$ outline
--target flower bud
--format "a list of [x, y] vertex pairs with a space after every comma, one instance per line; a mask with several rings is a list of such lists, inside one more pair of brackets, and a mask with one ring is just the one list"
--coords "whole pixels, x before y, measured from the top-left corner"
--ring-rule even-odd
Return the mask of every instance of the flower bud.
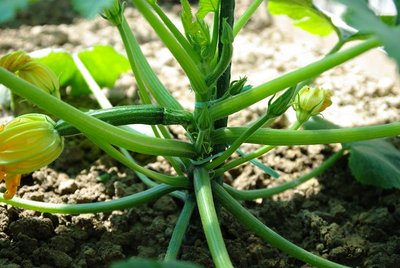
[[55, 160], [61, 153], [63, 149], [63, 139], [55, 129], [55, 123], [52, 119], [45, 115], [39, 114], [27, 114], [16, 118], [5, 125], [0, 125], [0, 181], [5, 180], [7, 191], [4, 197], [7, 199], [11, 198], [15, 193], [20, 181], [20, 174], [28, 173], [47, 165]]
[[113, 4], [108, 8], [103, 11], [102, 17], [109, 21], [114, 25], [117, 26], [121, 24], [123, 19], [124, 4], [121, 3], [120, 0], [114, 0]]
[[324, 89], [318, 88], [313, 88], [308, 86], [304, 86], [299, 92], [293, 105], [296, 112], [297, 118], [299, 122], [303, 123], [307, 121], [311, 116], [317, 115], [328, 107], [332, 104], [331, 99], [331, 95], [330, 91]]
[[23, 51], [17, 51], [8, 54], [0, 58], [0, 66], [14, 73], [23, 79], [31, 83], [52, 95], [58, 98], [60, 98], [59, 90], [60, 86], [58, 77], [55, 75], [53, 71], [44, 64], [32, 58]]

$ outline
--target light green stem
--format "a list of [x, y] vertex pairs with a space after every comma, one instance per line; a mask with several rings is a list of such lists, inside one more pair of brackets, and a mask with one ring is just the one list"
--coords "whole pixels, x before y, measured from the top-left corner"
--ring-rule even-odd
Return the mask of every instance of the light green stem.
[[218, 201], [246, 227], [252, 230], [267, 242], [294, 257], [316, 267], [341, 268], [346, 267], [313, 254], [294, 244], [281, 236], [265, 225], [245, 208], [227, 192], [226, 192], [222, 186], [215, 182], [212, 182], [212, 187]]
[[365, 41], [346, 50], [335, 53], [315, 62], [265, 83], [232, 97], [219, 102], [210, 107], [210, 113], [213, 120], [219, 119], [243, 109], [257, 102], [282, 90], [307, 79], [318, 75], [324, 72], [371, 49], [380, 45], [380, 41], [374, 38]]
[[196, 198], [200, 216], [207, 241], [212, 257], [214, 263], [217, 268], [226, 268], [233, 267], [228, 254], [222, 235], [216, 212], [211, 189], [210, 178], [206, 169], [200, 167], [194, 168], [194, 186]]
[[251, 4], [247, 9], [238, 19], [235, 23], [233, 30], [233, 33], [234, 37], [238, 34], [240, 30], [244, 27], [250, 19], [251, 17], [264, 0], [256, 0], [251, 3]]
[[167, 26], [169, 30], [190, 56], [195, 62], [200, 62], [200, 59], [198, 55], [193, 49], [190, 44], [184, 36], [175, 25], [168, 17], [157, 3], [154, 4], [150, 3], [153, 8], [158, 15], [166, 26]]
[[125, 209], [129, 208], [153, 201], [154, 200], [175, 190], [176, 188], [163, 184], [132, 195], [109, 201], [80, 204], [55, 204], [35, 201], [27, 200], [16, 197], [6, 201], [1, 193], [0, 196], [0, 202], [6, 203], [15, 207], [47, 213], [70, 214], [78, 214], [91, 213], [106, 212]]
[[[400, 135], [400, 122], [392, 123], [381, 125], [334, 129], [312, 130], [304, 130], [300, 131], [275, 129], [258, 129], [252, 136], [248, 138], [246, 142], [250, 143], [270, 145], [304, 145], [319, 144], [342, 143], [390, 137]], [[221, 143], [226, 144], [234, 141], [248, 129], [244, 128], [224, 128], [213, 132], [211, 136], [212, 140], [216, 143]]]
[[164, 260], [165, 261], [176, 260], [178, 255], [185, 235], [189, 225], [191, 217], [195, 207], [196, 203], [192, 196], [188, 196], [186, 200], [183, 208], [176, 223], [174, 230], [172, 234]]
[[121, 24], [117, 26], [121, 37], [124, 44], [131, 67], [138, 83], [140, 85], [139, 89], [144, 95], [146, 92], [146, 88], [153, 95], [155, 99], [161, 106], [166, 107], [178, 109], [183, 109], [179, 102], [173, 97], [160, 81], [153, 71], [143, 53], [124, 16]]
[[205, 165], [205, 169], [206, 168], [210, 170], [219, 166], [235, 152], [240, 146], [242, 144], [251, 137], [251, 135], [266, 123], [268, 124], [276, 119], [274, 118], [270, 118], [268, 114], [266, 114], [257, 120], [251, 127], [247, 128], [246, 129], [231, 145], [222, 155], [211, 162]]
[[188, 157], [195, 157], [194, 147], [188, 143], [175, 140], [168, 140], [149, 137], [124, 130], [106, 123], [100, 120], [85, 114], [72, 106], [48, 94], [39, 88], [21, 79], [10, 72], [0, 67], [0, 83], [11, 89], [12, 92], [21, 96], [37, 105], [41, 108], [73, 125], [83, 133], [91, 134], [103, 139], [108, 142], [117, 146], [140, 153], [154, 155], [166, 155]]
[[244, 200], [254, 200], [260, 198], [268, 198], [274, 195], [282, 192], [296, 187], [312, 178], [317, 176], [323, 173], [327, 169], [333, 165], [339, 158], [343, 156], [344, 150], [343, 148], [331, 156], [318, 167], [312, 170], [312, 171], [305, 175], [293, 180], [274, 187], [269, 188], [265, 189], [245, 190], [240, 190], [236, 189], [231, 186], [224, 184], [225, 190], [229, 192], [235, 199]]
[[193, 88], [193, 90], [201, 95], [208, 95], [208, 88], [205, 82], [204, 77], [196, 64], [187, 52], [182, 48], [181, 44], [177, 41], [173, 35], [159, 19], [154, 13], [150, 7], [146, 0], [132, 0], [132, 1], [136, 7], [142, 14], [150, 24], [155, 31], [163, 42], [171, 52], [179, 63], [189, 79]]
[[92, 141], [109, 155], [126, 166], [130, 168], [135, 171], [139, 172], [159, 182], [167, 184], [171, 186], [189, 188], [189, 180], [184, 176], [170, 176], [150, 170], [143, 167], [128, 159], [120, 152], [116, 148], [109, 144], [97, 138], [92, 136], [88, 136]]
[[[232, 169], [238, 166], [262, 155], [268, 152], [276, 147], [277, 146], [267, 145], [256, 150], [230, 162], [226, 164], [220, 168], [214, 171], [215, 176], [216, 175], [220, 175], [227, 171]], [[301, 125], [297, 120], [290, 128], [290, 129], [295, 130], [297, 130]]]

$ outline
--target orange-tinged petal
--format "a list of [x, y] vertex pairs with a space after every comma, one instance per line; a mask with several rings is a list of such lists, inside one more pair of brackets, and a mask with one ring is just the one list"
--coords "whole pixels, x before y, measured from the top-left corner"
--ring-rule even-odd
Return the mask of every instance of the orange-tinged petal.
[[20, 185], [21, 178], [21, 174], [9, 174], [2, 172], [0, 172], [0, 181], [4, 180], [5, 182], [7, 191], [4, 194], [4, 199], [8, 200], [12, 198], [15, 194], [19, 185]]

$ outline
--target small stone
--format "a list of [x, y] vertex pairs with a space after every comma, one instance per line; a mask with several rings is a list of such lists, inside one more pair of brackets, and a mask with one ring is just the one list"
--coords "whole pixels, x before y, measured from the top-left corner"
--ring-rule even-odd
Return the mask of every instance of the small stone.
[[77, 189], [78, 188], [74, 180], [70, 179], [62, 181], [61, 181], [58, 188], [59, 193], [63, 195], [66, 194], [70, 194], [74, 193]]

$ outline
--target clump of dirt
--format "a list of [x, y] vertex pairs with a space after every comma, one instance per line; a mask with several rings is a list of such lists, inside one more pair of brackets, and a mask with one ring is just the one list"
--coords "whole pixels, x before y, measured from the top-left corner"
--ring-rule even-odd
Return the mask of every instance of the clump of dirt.
[[[268, 226], [292, 242], [314, 253], [339, 263], [355, 267], [397, 267], [400, 263], [400, 232], [397, 227], [400, 220], [399, 192], [395, 190], [384, 190], [362, 185], [353, 178], [347, 166], [347, 155], [322, 175], [301, 186], [268, 199], [242, 203]], [[182, 205], [181, 201], [165, 196], [156, 201], [127, 210], [83, 215], [55, 215], [16, 208], [5, 204], [0, 205], [0, 267], [108, 267], [112, 262], [133, 256], [162, 259]], [[110, 200], [139, 192], [146, 189], [134, 173], [104, 154], [88, 140], [81, 136], [66, 139], [65, 150], [61, 157], [48, 167], [24, 176], [17, 196], [31, 200], [56, 203], [86, 203]], [[379, 71], [365, 68], [365, 59], [349, 62], [321, 76], [315, 83], [334, 90], [333, 107], [324, 112], [326, 118], [344, 126], [362, 125], [398, 121], [400, 104], [399, 83], [393, 76], [394, 67], [378, 52], [373, 52], [374, 61], [382, 62]], [[243, 33], [235, 39], [234, 78], [247, 74], [250, 85], [255, 85], [317, 59], [333, 45], [334, 37], [322, 38], [311, 36], [293, 28], [284, 19], [271, 25], [267, 16], [260, 20], [253, 20]], [[42, 23], [40, 16], [23, 15], [33, 21], [20, 19], [0, 28], [0, 54], [19, 49], [32, 51], [45, 47], [61, 47], [71, 52], [100, 43], [113, 45], [119, 52], [124, 50], [116, 30], [100, 19], [89, 21], [78, 18], [73, 12], [56, 18], [57, 23]], [[225, 181], [240, 189], [250, 189], [270, 187], [297, 177], [316, 167], [336, 150], [338, 146], [319, 145], [281, 147], [259, 159], [282, 174], [279, 179], [273, 179], [253, 165], [243, 165], [226, 173]], [[303, 263], [278, 250], [247, 230], [226, 211], [221, 209], [220, 220], [225, 241], [235, 267], [307, 267]], [[162, 81], [183, 104], [189, 110], [193, 109], [193, 95], [188, 88], [188, 82], [174, 60], [135, 9], [128, 8], [126, 13], [150, 62]], [[207, 267], [213, 267], [198, 215], [195, 214], [180, 255], [181, 259], [195, 262]], [[137, 102], [136, 84], [129, 73], [123, 76], [114, 89], [107, 90], [112, 102], [128, 104]], [[230, 126], [242, 125], [256, 119], [265, 109], [267, 101], [262, 101], [230, 119]], [[166, 172], [172, 171], [163, 158], [146, 158], [136, 155], [146, 166]], [[93, 107], [93, 98], [83, 97], [78, 100], [68, 99], [81, 109]], [[289, 125], [293, 115], [289, 113], [287, 117], [282, 117], [275, 127], [285, 128]], [[177, 23], [179, 7], [170, 6], [168, 14]], [[237, 4], [239, 14], [248, 3], [244, 1]], [[68, 1], [53, 1], [55, 5], [67, 5]], [[255, 149], [256, 145], [246, 145], [244, 151]], [[183, 137], [182, 131], [174, 128], [175, 135]]]

